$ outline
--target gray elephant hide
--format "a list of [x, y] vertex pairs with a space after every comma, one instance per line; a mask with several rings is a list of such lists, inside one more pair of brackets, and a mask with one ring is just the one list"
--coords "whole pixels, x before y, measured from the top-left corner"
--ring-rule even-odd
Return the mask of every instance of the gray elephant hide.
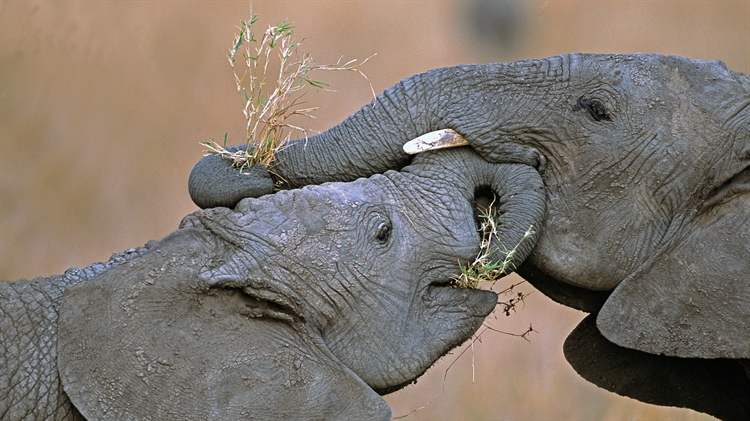
[[377, 394], [389, 393], [414, 381], [439, 358], [471, 336], [498, 302], [494, 291], [451, 288], [451, 278], [479, 252], [479, 237], [473, 216], [475, 191], [486, 188], [495, 193], [502, 213], [513, 213], [522, 204], [528, 218], [504, 222], [500, 230], [511, 239], [545, 216], [541, 178], [529, 166], [489, 164], [469, 149], [458, 150], [421, 156], [401, 172], [390, 172], [349, 183], [332, 183], [242, 200], [235, 209], [211, 208], [187, 216], [176, 231], [159, 241], [81, 271], [71, 269], [64, 276], [0, 284], [0, 344], [0, 414], [2, 419], [180, 419], [318, 419], [323, 420], [390, 419], [390, 408]]

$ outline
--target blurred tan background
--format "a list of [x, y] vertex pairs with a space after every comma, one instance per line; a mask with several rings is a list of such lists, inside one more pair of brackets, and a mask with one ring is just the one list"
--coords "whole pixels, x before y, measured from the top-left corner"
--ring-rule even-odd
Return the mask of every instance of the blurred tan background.
[[[249, 18], [248, 1], [1, 1], [0, 10], [0, 280], [46, 276], [109, 259], [110, 254], [160, 238], [176, 228], [182, 216], [195, 210], [186, 190], [188, 172], [203, 153], [199, 142], [221, 138], [226, 130], [233, 145], [242, 141], [244, 119], [225, 55], [240, 19]], [[750, 1], [401, 1], [255, 1], [252, 12], [259, 14], [262, 27], [287, 19], [295, 22], [304, 49], [323, 63], [378, 54], [363, 67], [377, 93], [407, 76], [433, 68], [471, 62], [505, 61], [573, 52], [654, 52], [725, 61], [732, 70], [750, 74]], [[700, 420], [711, 418], [688, 410], [655, 407], [611, 394], [580, 379], [562, 358], [562, 341], [585, 314], [555, 304], [537, 292], [527, 299], [525, 309], [509, 317], [499, 315], [490, 325], [505, 331], [523, 332], [531, 323], [536, 331], [529, 342], [489, 331], [446, 372], [458, 353], [447, 357], [416, 384], [387, 398], [397, 417], [430, 403], [406, 418], [411, 420], [492, 419], [649, 419]], [[307, 101], [321, 107], [316, 120], [305, 123], [308, 128], [324, 131], [372, 99], [368, 82], [351, 74], [323, 74], [338, 93], [309, 93]]]

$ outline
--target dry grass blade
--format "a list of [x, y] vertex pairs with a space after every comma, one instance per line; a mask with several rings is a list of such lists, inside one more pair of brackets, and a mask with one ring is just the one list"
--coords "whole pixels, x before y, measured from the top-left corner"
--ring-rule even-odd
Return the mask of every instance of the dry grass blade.
[[516, 266], [513, 259], [521, 243], [536, 234], [533, 226], [529, 227], [522, 238], [512, 249], [502, 251], [505, 256], [502, 261], [494, 261], [490, 258], [498, 251], [491, 248], [493, 238], [500, 240], [497, 235], [497, 216], [492, 203], [487, 209], [481, 212], [480, 217], [481, 222], [480, 231], [482, 235], [479, 253], [473, 262], [465, 266], [461, 265], [461, 273], [453, 278], [453, 285], [460, 288], [475, 288], [482, 282], [494, 282], [515, 270]]
[[[341, 59], [334, 65], [316, 64], [311, 55], [298, 50], [301, 43], [294, 40], [294, 27], [291, 23], [283, 22], [275, 26], [271, 26], [257, 39], [252, 28], [259, 21], [256, 14], [248, 21], [242, 21], [227, 56], [232, 69], [236, 86], [243, 102], [243, 113], [246, 120], [246, 150], [232, 152], [227, 150], [227, 132], [223, 144], [212, 141], [203, 143], [207, 154], [217, 154], [231, 160], [234, 167], [240, 169], [247, 168], [257, 163], [272, 167], [276, 154], [291, 137], [291, 133], [295, 131], [307, 137], [307, 130], [289, 121], [294, 116], [311, 117], [317, 107], [301, 107], [301, 99], [306, 88], [311, 87], [319, 89], [330, 90], [327, 83], [311, 78], [311, 73], [318, 71], [349, 71], [357, 73], [369, 81], [360, 68], [369, 58], [360, 63], [354, 59], [342, 64]], [[236, 60], [242, 51], [242, 61]]]

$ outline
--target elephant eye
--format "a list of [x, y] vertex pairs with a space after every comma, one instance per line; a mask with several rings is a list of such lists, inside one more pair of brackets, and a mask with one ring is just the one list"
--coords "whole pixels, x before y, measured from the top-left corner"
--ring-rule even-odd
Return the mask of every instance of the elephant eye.
[[611, 119], [606, 110], [606, 108], [602, 102], [596, 99], [588, 99], [580, 96], [574, 109], [575, 110], [585, 109], [591, 116], [595, 121], [610, 121]]
[[376, 238], [379, 242], [384, 244], [385, 243], [389, 240], [391, 233], [391, 227], [390, 223], [384, 222], [378, 226], [376, 237]]

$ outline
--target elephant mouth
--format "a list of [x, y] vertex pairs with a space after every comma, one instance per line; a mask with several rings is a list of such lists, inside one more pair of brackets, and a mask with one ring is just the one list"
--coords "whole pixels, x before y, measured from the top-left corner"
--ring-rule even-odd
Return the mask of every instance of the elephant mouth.
[[[476, 260], [477, 254], [472, 252], [471, 255], [455, 256], [455, 261], [458, 262], [459, 267], [449, 269], [444, 272], [437, 275], [428, 283], [428, 287], [440, 288], [461, 289], [473, 289], [476, 287], [470, 287], [461, 282], [460, 279], [466, 269], [470, 266], [472, 261]], [[483, 186], [476, 189], [472, 206], [472, 217], [475, 224], [476, 231], [480, 239], [487, 235], [482, 232], [482, 215], [488, 215], [492, 213], [492, 210], [497, 198], [495, 194], [489, 186]], [[483, 252], [480, 249], [479, 253]]]
[[368, 383], [375, 392], [381, 395], [389, 394], [413, 383], [429, 369], [435, 361], [470, 338], [481, 326], [487, 316], [496, 308], [497, 296], [494, 292], [478, 289], [456, 288], [452, 276], [457, 271], [451, 270], [426, 282], [421, 297], [420, 310], [414, 311], [409, 317], [411, 327], [405, 335], [410, 339], [405, 341], [413, 344], [406, 356], [399, 359], [399, 364], [407, 366], [399, 372], [408, 374], [395, 381]]
[[496, 293], [490, 291], [474, 288], [459, 287], [456, 282], [461, 272], [453, 268], [444, 270], [427, 280], [425, 289], [421, 293], [422, 302], [428, 308], [434, 309], [441, 313], [449, 313], [466, 320], [485, 317], [491, 313], [497, 301]]
[[429, 282], [428, 288], [432, 287], [437, 288], [455, 288], [454, 278], [459, 275], [456, 273], [447, 278], [443, 278]]
[[[484, 318], [494, 310], [497, 300], [495, 292], [482, 289], [456, 287], [453, 279], [445, 281], [437, 281], [429, 284], [422, 296], [422, 300], [428, 308], [439, 308], [443, 309], [452, 308], [457, 308], [466, 318], [479, 317]], [[492, 296], [490, 300], [486, 299], [488, 294]]]

